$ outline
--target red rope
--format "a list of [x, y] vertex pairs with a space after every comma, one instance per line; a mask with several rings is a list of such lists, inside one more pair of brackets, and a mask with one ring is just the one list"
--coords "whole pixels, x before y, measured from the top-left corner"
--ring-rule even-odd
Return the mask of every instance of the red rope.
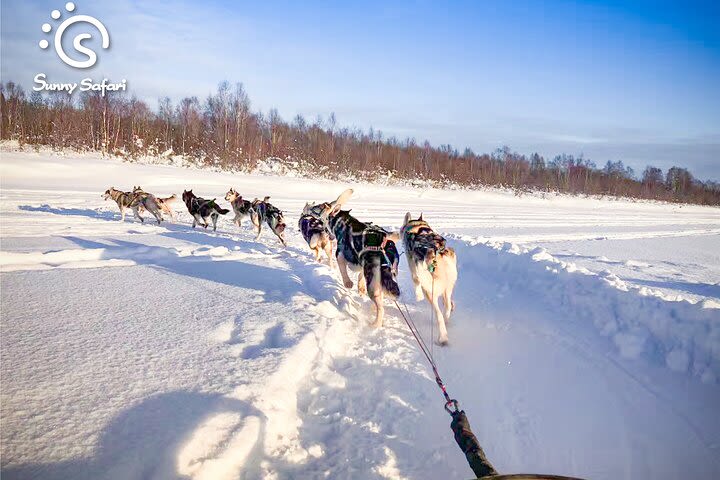
[[442, 380], [437, 369], [437, 365], [429, 352], [427, 345], [422, 338], [414, 322], [410, 318], [410, 314], [406, 304], [405, 306], [407, 317], [396, 300], [394, 300], [396, 306], [401, 315], [414, 337], [419, 346], [429, 363], [435, 376], [436, 383], [439, 386], [446, 401], [445, 407], [446, 411], [452, 415], [450, 408], [451, 404], [458, 412], [458, 402], [450, 397]]

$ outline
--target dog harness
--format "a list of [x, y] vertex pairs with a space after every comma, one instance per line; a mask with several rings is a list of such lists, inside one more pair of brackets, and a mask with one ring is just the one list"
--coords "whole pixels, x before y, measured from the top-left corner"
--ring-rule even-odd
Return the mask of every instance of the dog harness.
[[314, 234], [326, 232], [328, 231], [320, 219], [310, 214], [306, 214], [301, 216], [298, 223], [302, 234], [304, 239], [309, 242]]
[[[428, 265], [428, 270], [433, 274], [437, 266], [437, 256], [443, 253], [446, 248], [446, 239], [434, 232], [427, 222], [416, 220], [410, 222], [405, 228], [403, 232], [404, 240], [409, 249], [418, 260], [425, 260], [429, 251], [435, 252], [433, 259]], [[419, 226], [417, 232], [411, 232], [411, 230]]]
[[362, 243], [363, 247], [358, 254], [358, 259], [362, 260], [362, 257], [374, 253], [379, 253], [381, 257], [381, 266], [390, 268], [393, 274], [397, 276], [397, 272], [399, 261], [399, 254], [394, 241], [388, 239], [388, 232], [376, 225], [368, 224], [368, 228], [362, 232]]
[[[350, 249], [357, 259], [357, 264], [361, 263], [361, 257], [373, 253], [380, 253], [382, 261], [381, 265], [389, 267], [396, 273], [399, 256], [395, 243], [387, 238], [388, 233], [382, 228], [371, 223], [364, 223], [351, 216], [349, 211], [342, 211], [330, 218], [330, 229], [337, 239], [337, 250], [342, 251], [345, 247], [346, 237], [349, 237]], [[341, 231], [348, 235], [340, 235]]]

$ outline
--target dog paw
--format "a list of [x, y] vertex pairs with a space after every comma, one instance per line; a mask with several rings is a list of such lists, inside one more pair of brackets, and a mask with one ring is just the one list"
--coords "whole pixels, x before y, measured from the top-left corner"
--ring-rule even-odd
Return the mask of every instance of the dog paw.
[[437, 344], [441, 346], [447, 346], [449, 342], [447, 337], [442, 337], [438, 339]]
[[383, 322], [381, 321], [376, 321], [370, 324], [371, 329], [372, 328], [382, 328], [383, 324]]
[[348, 288], [352, 288], [353, 286], [353, 282], [350, 280], [348, 280], [343, 282], [345, 287]]

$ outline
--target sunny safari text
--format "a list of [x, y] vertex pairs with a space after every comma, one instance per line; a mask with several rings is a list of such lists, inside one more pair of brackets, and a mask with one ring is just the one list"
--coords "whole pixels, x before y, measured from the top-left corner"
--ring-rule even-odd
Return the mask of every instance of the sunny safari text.
[[35, 87], [33, 85], [33, 91], [49, 91], [66, 92], [71, 96], [79, 86], [79, 91], [100, 91], [102, 96], [106, 96], [106, 92], [127, 91], [127, 83], [126, 79], [122, 79], [120, 83], [114, 83], [105, 78], [100, 82], [96, 82], [91, 78], [85, 78], [78, 82], [54, 83], [46, 81], [47, 76], [43, 73], [38, 73], [34, 78]]

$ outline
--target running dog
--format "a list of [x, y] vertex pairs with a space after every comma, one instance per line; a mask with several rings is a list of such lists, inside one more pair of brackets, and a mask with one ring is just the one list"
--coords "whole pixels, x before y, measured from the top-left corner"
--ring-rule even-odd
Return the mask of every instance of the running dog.
[[[176, 220], [175, 212], [170, 208], [170, 203], [176, 201], [177, 197], [174, 193], [170, 196], [165, 198], [161, 197], [153, 196], [158, 206], [162, 212], [170, 216], [173, 222], [177, 221]], [[139, 186], [133, 188], [133, 193], [137, 194], [142, 193], [147, 193]]]
[[102, 196], [104, 200], [113, 199], [117, 204], [121, 214], [121, 221], [125, 221], [125, 209], [128, 208], [132, 209], [135, 218], [139, 219], [144, 224], [144, 219], [141, 214], [142, 209], [150, 211], [156, 219], [159, 225], [163, 219], [160, 208], [155, 197], [149, 194], [132, 192], [125, 192], [118, 190], [111, 186]]
[[333, 237], [331, 233], [319, 218], [310, 213], [311, 204], [307, 203], [299, 220], [298, 225], [303, 237], [315, 255], [316, 261], [321, 262], [320, 252], [324, 250], [328, 260], [328, 264], [332, 267], [333, 263], [332, 258]]
[[240, 228], [242, 220], [246, 217], [251, 217], [253, 211], [252, 206], [252, 202], [243, 199], [240, 194], [231, 187], [225, 196], [225, 200], [229, 201], [235, 214], [233, 221]]
[[206, 228], [209, 226], [207, 219], [210, 218], [213, 224], [213, 231], [216, 231], [217, 222], [218, 216], [227, 214], [230, 210], [221, 208], [216, 204], [215, 199], [208, 200], [197, 196], [190, 190], [185, 190], [182, 195], [182, 199], [193, 218], [193, 229], [198, 224]]
[[348, 265], [353, 271], [358, 271], [358, 289], [361, 294], [368, 294], [376, 308], [376, 318], [373, 327], [382, 327], [384, 316], [384, 294], [396, 299], [401, 294], [396, 280], [399, 256], [395, 243], [399, 241], [399, 234], [388, 232], [377, 226], [357, 220], [349, 212], [340, 210], [354, 192], [350, 188], [339, 195], [335, 201], [306, 206], [307, 212], [319, 218], [337, 240], [336, 257], [344, 285], [349, 289], [354, 285], [347, 272]]
[[[431, 305], [437, 320], [439, 334], [438, 343], [445, 346], [448, 342], [446, 325], [455, 306], [452, 297], [453, 292], [457, 279], [457, 261], [455, 251], [446, 246], [446, 240], [441, 236], [433, 231], [427, 222], [423, 220], [422, 215], [416, 220], [411, 220], [411, 215], [408, 211], [405, 217], [402, 232], [402, 237], [413, 282], [415, 286], [416, 300], [422, 300], [423, 296]], [[444, 313], [439, 308], [439, 296], [443, 297]]]
[[283, 234], [286, 227], [284, 219], [283, 212], [268, 202], [270, 197], [266, 196], [262, 201], [255, 198], [251, 205], [251, 212], [250, 214], [251, 220], [257, 231], [256, 240], [260, 239], [262, 228], [262, 224], [267, 223], [271, 230], [279, 239], [283, 245], [287, 245]]

